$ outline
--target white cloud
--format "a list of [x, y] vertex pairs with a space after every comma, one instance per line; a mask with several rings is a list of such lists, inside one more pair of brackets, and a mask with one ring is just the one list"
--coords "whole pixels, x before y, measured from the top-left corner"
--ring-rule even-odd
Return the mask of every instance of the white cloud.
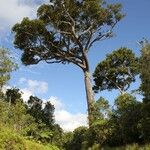
[[60, 100], [57, 99], [59, 98], [52, 96], [51, 96], [48, 101], [50, 101], [52, 105], [53, 104], [55, 106], [55, 110], [59, 111], [60, 110], [64, 109], [64, 106]]
[[22, 97], [25, 102], [27, 102], [28, 101], [30, 96], [33, 95], [32, 91], [28, 89], [24, 88], [26, 89], [21, 89], [22, 93]]
[[19, 0], [1, 0], [0, 3], [0, 18], [1, 26], [0, 30], [4, 32], [3, 30], [5, 30], [12, 27], [15, 23], [19, 22], [24, 18], [22, 17], [28, 16], [26, 17], [34, 16], [34, 13], [35, 7], [31, 8], [30, 6], [26, 5], [21, 5], [19, 2]]
[[[36, 11], [39, 6], [42, 2], [39, 1], [37, 4], [37, 1], [33, 0], [1, 0], [0, 3], [0, 19], [1, 21], [4, 20], [2, 21], [4, 22], [0, 22], [8, 26], [9, 25], [11, 26], [12, 25], [16, 23], [16, 22], [20, 22], [24, 17], [32, 17], [32, 18], [36, 16]], [[5, 26], [1, 26], [1, 28], [3, 27]]]
[[43, 0], [45, 1], [39, 0], [0, 0], [0, 23], [1, 21], [0, 30], [1, 37], [5, 38], [8, 31], [6, 30], [9, 30], [9, 34], [13, 25], [20, 21], [25, 17], [35, 18], [37, 9], [42, 3], [48, 2], [48, 0]]
[[43, 94], [47, 92], [48, 90], [48, 83], [44, 81], [30, 80], [32, 79], [27, 80], [26, 78], [20, 78], [18, 83], [21, 85], [24, 85], [26, 88], [27, 89], [33, 93], [38, 94]]
[[57, 123], [66, 131], [72, 131], [76, 128], [80, 126], [87, 126], [87, 115], [85, 114], [79, 113], [75, 114], [71, 113], [65, 109], [63, 103], [56, 97], [50, 97], [48, 101], [49, 101], [54, 105], [55, 109], [55, 114], [54, 112], [56, 123]]
[[3, 85], [2, 92], [5, 93], [6, 93], [7, 89], [11, 89], [11, 86], [5, 85], [4, 87]]
[[87, 126], [87, 116], [86, 114], [76, 113], [78, 114], [73, 114], [65, 110], [58, 110], [60, 111], [56, 111], [55, 114], [55, 118], [57, 123], [66, 131], [72, 131], [76, 128], [80, 126]]

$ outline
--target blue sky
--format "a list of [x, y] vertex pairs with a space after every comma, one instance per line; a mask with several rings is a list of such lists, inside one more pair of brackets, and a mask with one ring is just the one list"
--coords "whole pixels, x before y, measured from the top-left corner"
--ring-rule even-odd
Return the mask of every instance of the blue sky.
[[[27, 16], [31, 18], [35, 17], [37, 7], [43, 2], [42, 0], [4, 0], [0, 0], [0, 23], [1, 21], [0, 30], [0, 46], [2, 46], [11, 49], [13, 55], [18, 62], [20, 67], [16, 72], [12, 73], [12, 77], [9, 83], [9, 86], [15, 86], [22, 89], [22, 91], [26, 92], [25, 96], [26, 98], [31, 94], [35, 95], [45, 100], [51, 99], [53, 101], [57, 108], [56, 112], [58, 116], [56, 118], [58, 123], [59, 123], [66, 129], [77, 127], [79, 125], [85, 124], [86, 120], [85, 120], [87, 109], [86, 100], [83, 77], [82, 71], [77, 67], [73, 65], [69, 65], [55, 64], [50, 65], [43, 63], [37, 65], [24, 67], [26, 66], [21, 65], [20, 58], [20, 51], [15, 49], [12, 43], [13, 39], [13, 35], [10, 30], [13, 25], [17, 22], [21, 21], [22, 18]], [[92, 47], [88, 57], [89, 57], [90, 63], [91, 73], [93, 72], [96, 65], [101, 60], [105, 59], [105, 55], [120, 47], [125, 46], [132, 49], [136, 54], [137, 56], [140, 55], [140, 49], [137, 41], [141, 40], [144, 36], [145, 38], [150, 39], [150, 0], [108, 0], [114, 3], [118, 2], [122, 3], [123, 7], [123, 12], [127, 15], [122, 21], [117, 24], [114, 31], [116, 35], [115, 37], [109, 40], [103, 41], [96, 44]], [[109, 92], [105, 91], [95, 95], [95, 99], [96, 99], [102, 96], [109, 100], [112, 105], [114, 98], [118, 95], [118, 91], [113, 91]], [[133, 89], [138, 87], [140, 80], [137, 80], [137, 82], [131, 86]], [[43, 1], [48, 3], [48, 0]], [[71, 122], [69, 125], [69, 121]]]

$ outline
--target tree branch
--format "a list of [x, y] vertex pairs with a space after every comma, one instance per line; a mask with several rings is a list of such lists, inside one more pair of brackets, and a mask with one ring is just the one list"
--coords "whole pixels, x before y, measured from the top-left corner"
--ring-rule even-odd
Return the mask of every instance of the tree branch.
[[75, 22], [71, 15], [70, 14], [67, 10], [64, 4], [64, 3], [63, 1], [62, 5], [65, 11], [65, 12], [71, 21], [73, 26], [75, 27]]
[[121, 93], [125, 92], [114, 82], [114, 81], [110, 79], [106, 76], [103, 77], [105, 78], [111, 82], [116, 86], [116, 89], [117, 87], [120, 92]]
[[60, 30], [55, 31], [61, 34], [71, 35], [71, 32], [62, 31]]
[[100, 35], [102, 34], [99, 35], [90, 43], [88, 48], [90, 48], [95, 42], [107, 39], [108, 38], [110, 38], [110, 36], [112, 33], [110, 30], [108, 31], [104, 34]]
[[[101, 41], [111, 37], [112, 31], [115, 26], [117, 23], [117, 21], [115, 21], [113, 25], [111, 25], [110, 29], [104, 33], [103, 34], [99, 33], [99, 34], [90, 44], [88, 48], [89, 48], [97, 41]], [[101, 29], [100, 27], [99, 31]], [[98, 31], [98, 30], [97, 29], [97, 31]]]
[[62, 61], [61, 60], [57, 61], [58, 60], [54, 61], [50, 61], [46, 60], [44, 61], [49, 64], [57, 63], [61, 63]]
[[89, 25], [89, 28], [82, 32], [79, 36], [79, 38], [84, 34], [88, 33], [89, 31], [90, 33], [93, 27], [93, 23], [90, 27]]

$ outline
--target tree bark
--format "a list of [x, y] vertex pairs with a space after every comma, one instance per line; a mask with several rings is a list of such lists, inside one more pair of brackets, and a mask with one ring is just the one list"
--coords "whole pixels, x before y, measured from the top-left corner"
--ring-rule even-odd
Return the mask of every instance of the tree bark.
[[91, 126], [94, 120], [93, 112], [94, 110], [94, 104], [93, 106], [94, 102], [94, 94], [92, 88], [91, 80], [90, 71], [88, 70], [84, 70], [84, 79], [85, 85], [86, 95], [88, 110], [88, 116], [89, 126]]

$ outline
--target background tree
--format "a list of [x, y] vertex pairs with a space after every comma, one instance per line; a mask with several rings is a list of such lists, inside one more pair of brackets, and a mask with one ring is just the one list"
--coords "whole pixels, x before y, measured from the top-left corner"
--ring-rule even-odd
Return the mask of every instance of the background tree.
[[93, 91], [92, 91], [90, 75], [89, 62], [87, 55], [91, 47], [95, 42], [106, 39], [112, 37], [112, 32], [114, 27], [124, 16], [121, 12], [121, 4], [112, 4], [108, 5], [105, 1], [101, 0], [80, 0], [82, 1], [74, 0], [52, 0], [49, 4], [45, 4], [40, 7], [37, 12], [38, 18], [33, 20], [29, 20], [28, 18], [24, 18], [20, 24], [19, 23], [14, 26], [12, 30], [15, 32], [15, 39], [14, 43], [17, 48], [23, 50], [22, 58], [22, 62], [26, 65], [35, 64], [39, 63], [40, 61], [44, 61], [49, 64], [56, 63], [61, 63], [65, 64], [68, 63], [72, 63], [76, 65], [82, 69], [84, 74], [85, 85], [89, 117], [89, 123], [93, 122], [92, 121], [92, 104], [94, 100]]
[[15, 70], [17, 66], [12, 59], [10, 55], [10, 52], [6, 49], [0, 47], [0, 91], [2, 91], [2, 88], [10, 78], [10, 73]]
[[43, 100], [38, 98], [39, 97], [31, 96], [30, 97], [27, 103], [27, 107], [28, 111], [27, 112], [34, 118], [36, 123], [37, 123], [37, 130], [33, 133], [29, 133], [33, 135], [35, 139], [42, 141], [44, 143], [55, 143], [55, 145], [57, 145], [61, 146], [61, 140], [62, 130], [59, 125], [55, 124], [54, 115], [54, 106], [49, 102], [43, 103]]
[[143, 104], [141, 110], [142, 114], [141, 121], [141, 125], [142, 137], [145, 143], [146, 142], [150, 142], [150, 111], [150, 42], [149, 44], [148, 40], [144, 39], [144, 40], [140, 42], [141, 46], [142, 46], [141, 49], [140, 66], [140, 76], [142, 83], [141, 81], [140, 89], [142, 93], [143, 97]]
[[109, 116], [111, 111], [108, 101], [106, 100], [102, 97], [100, 97], [94, 104], [95, 109], [94, 110], [95, 114], [94, 112], [94, 121], [91, 127], [89, 128], [88, 133], [88, 145], [93, 149], [100, 149], [101, 146], [102, 148], [102, 146], [106, 141], [108, 137], [109, 133], [109, 125], [108, 127]]
[[14, 88], [11, 89], [7, 89], [5, 96], [7, 98], [5, 98], [8, 103], [9, 101], [9, 105], [12, 104], [16, 104], [17, 101], [23, 102], [21, 90], [20, 92], [20, 89]]
[[115, 103], [115, 107], [113, 110], [109, 120], [109, 125], [111, 129], [111, 133], [109, 138], [107, 139], [109, 144], [112, 146], [117, 146], [129, 144], [133, 143], [140, 142], [141, 139], [140, 138], [141, 132], [140, 134], [139, 126], [141, 115], [141, 103], [137, 101], [136, 102], [136, 98], [129, 94], [125, 93], [116, 98]]
[[28, 101], [28, 113], [35, 118], [36, 121], [40, 123], [41, 122], [45, 124], [45, 125], [49, 127], [53, 125], [54, 123], [54, 106], [49, 102], [43, 103], [43, 101], [37, 97], [33, 96], [30, 96], [29, 100]]
[[144, 97], [143, 102], [145, 103], [149, 103], [150, 101], [150, 44], [146, 39], [143, 41], [141, 41], [141, 46], [142, 46], [141, 50], [140, 65], [140, 77], [142, 81], [140, 88], [140, 90], [141, 90]]
[[42, 109], [42, 104], [43, 104], [42, 100], [37, 97], [33, 96], [30, 96], [28, 102], [27, 101], [28, 107], [28, 113], [35, 118], [35, 121], [40, 124], [42, 121], [43, 114]]
[[64, 146], [66, 150], [71, 150], [69, 149], [76, 150], [84, 150], [88, 149], [87, 146], [88, 146], [87, 143], [87, 129], [88, 131], [87, 127], [82, 127], [82, 126], [77, 128], [73, 131], [73, 135], [69, 135], [72, 136], [70, 140], [69, 138], [67, 144], [66, 142]]
[[49, 126], [53, 125], [54, 123], [54, 108], [55, 110], [54, 106], [54, 104], [53, 106], [50, 102], [46, 102], [46, 103], [43, 110], [43, 115], [44, 113], [43, 118], [43, 123], [44, 121], [46, 125]]
[[95, 84], [93, 88], [95, 91], [96, 93], [99, 89], [100, 91], [104, 90], [107, 90], [118, 89], [122, 95], [128, 88], [129, 88], [131, 83], [135, 81], [135, 77], [138, 73], [138, 59], [137, 59], [132, 51], [133, 50], [131, 50], [127, 48], [123, 47], [119, 49], [114, 51], [113, 52], [112, 54], [108, 54], [106, 57], [106, 59], [99, 63], [96, 68], [93, 75]]
[[94, 120], [96, 121], [104, 119], [107, 117], [108, 117], [109, 114], [111, 110], [110, 109], [109, 102], [102, 97], [100, 97], [94, 104], [95, 109], [94, 110], [94, 115], [95, 119]]

